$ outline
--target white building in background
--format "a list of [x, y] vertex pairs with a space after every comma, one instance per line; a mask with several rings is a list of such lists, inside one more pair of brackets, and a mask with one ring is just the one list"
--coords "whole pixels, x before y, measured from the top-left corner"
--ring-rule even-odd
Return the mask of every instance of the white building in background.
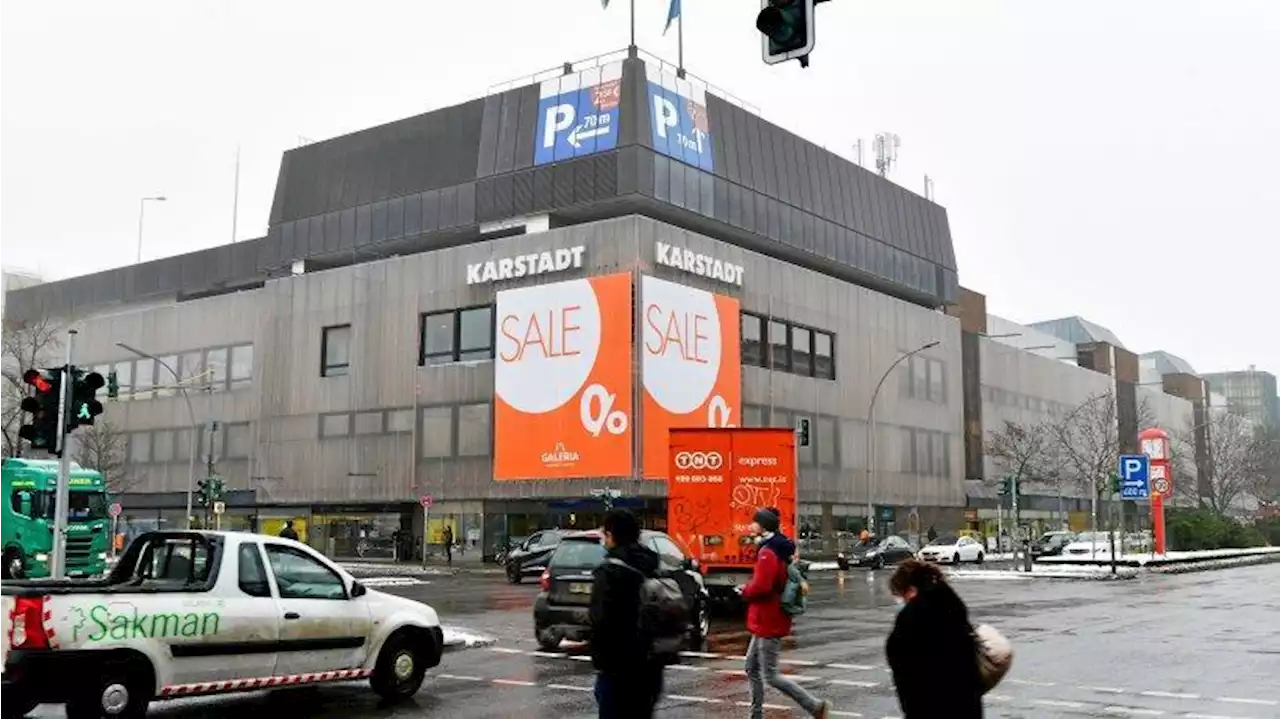
[[988, 314], [986, 339], [1046, 358], [1058, 360], [1073, 365], [1077, 365], [1076, 344], [1029, 325], [1020, 324], [993, 314]]
[[40, 275], [29, 271], [5, 269], [2, 273], [2, 287], [0, 287], [0, 317], [3, 317], [4, 298], [10, 290], [16, 290], [41, 284], [45, 281]]

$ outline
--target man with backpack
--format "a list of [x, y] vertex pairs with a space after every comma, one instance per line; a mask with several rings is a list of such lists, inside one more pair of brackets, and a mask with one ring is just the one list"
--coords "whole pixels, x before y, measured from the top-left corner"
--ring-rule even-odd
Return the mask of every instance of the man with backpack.
[[762, 719], [765, 682], [787, 695], [813, 717], [826, 719], [831, 709], [830, 702], [816, 698], [780, 673], [779, 666], [782, 639], [790, 634], [793, 615], [803, 612], [803, 579], [792, 563], [795, 555], [795, 544], [780, 532], [780, 513], [772, 508], [760, 508], [754, 515], [751, 530], [758, 538], [757, 558], [751, 579], [740, 591], [742, 599], [747, 603], [747, 627], [752, 637], [747, 650], [745, 667], [751, 690], [751, 719]]
[[640, 528], [636, 517], [625, 509], [614, 509], [607, 514], [603, 526], [606, 561], [595, 570], [589, 614], [592, 628], [591, 643], [592, 662], [597, 672], [595, 691], [600, 719], [625, 719], [651, 717], [662, 689], [664, 666], [674, 660], [680, 638], [664, 636], [680, 630], [662, 631], [660, 614], [667, 596], [662, 593], [670, 589], [658, 575], [659, 559], [655, 552], [639, 544]]

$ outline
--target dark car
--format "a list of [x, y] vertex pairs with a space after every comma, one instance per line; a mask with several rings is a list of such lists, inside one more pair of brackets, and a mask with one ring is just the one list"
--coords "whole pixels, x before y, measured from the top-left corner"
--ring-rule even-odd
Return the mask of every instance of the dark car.
[[[541, 577], [541, 590], [534, 602], [533, 613], [536, 639], [542, 650], [554, 651], [563, 639], [574, 641], [590, 641], [589, 609], [593, 582], [593, 571], [605, 561], [603, 533], [597, 530], [566, 534], [551, 557], [547, 567]], [[667, 534], [654, 531], [642, 531], [640, 544], [658, 553], [661, 571], [676, 580], [688, 602], [692, 624], [690, 635], [690, 647], [698, 649], [709, 632], [708, 595], [695, 560], [688, 559]]]
[[916, 549], [901, 537], [894, 535], [882, 538], [873, 538], [866, 541], [860, 540], [848, 552], [842, 552], [837, 555], [837, 563], [841, 569], [848, 569], [853, 566], [864, 566], [874, 568], [880, 568], [900, 562], [915, 555]]
[[546, 568], [548, 559], [568, 532], [556, 529], [535, 532], [518, 545], [512, 547], [506, 555], [504, 566], [507, 578], [510, 583], [519, 584], [525, 576], [539, 576]]
[[1030, 545], [1030, 553], [1033, 558], [1045, 556], [1054, 556], [1061, 555], [1065, 547], [1075, 539], [1076, 533], [1068, 531], [1052, 531], [1044, 534]]

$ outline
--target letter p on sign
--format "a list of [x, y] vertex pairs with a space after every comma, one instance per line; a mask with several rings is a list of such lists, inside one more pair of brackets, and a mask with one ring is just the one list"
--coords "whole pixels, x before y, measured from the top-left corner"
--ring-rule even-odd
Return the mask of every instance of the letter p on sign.
[[1140, 460], [1136, 458], [1127, 458], [1124, 460], [1123, 475], [1126, 479], [1130, 478], [1141, 477], [1143, 474], [1143, 467], [1144, 463]]
[[653, 105], [654, 112], [654, 116], [653, 120], [655, 129], [660, 137], [664, 138], [668, 137], [667, 129], [677, 127], [679, 120], [676, 106], [669, 99], [662, 97], [655, 97]]
[[546, 119], [544, 126], [543, 148], [549, 148], [554, 145], [556, 134], [569, 128], [575, 120], [576, 111], [573, 105], [567, 104], [561, 104], [548, 107], [546, 111]]

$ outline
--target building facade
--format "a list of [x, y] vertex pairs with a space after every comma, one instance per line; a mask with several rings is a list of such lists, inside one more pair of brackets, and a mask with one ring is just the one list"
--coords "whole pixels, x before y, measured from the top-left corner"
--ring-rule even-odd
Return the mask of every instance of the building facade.
[[1213, 391], [1224, 396], [1230, 409], [1259, 426], [1280, 426], [1280, 399], [1277, 395], [1277, 380], [1275, 375], [1269, 372], [1261, 371], [1252, 366], [1246, 370], [1203, 374]]

